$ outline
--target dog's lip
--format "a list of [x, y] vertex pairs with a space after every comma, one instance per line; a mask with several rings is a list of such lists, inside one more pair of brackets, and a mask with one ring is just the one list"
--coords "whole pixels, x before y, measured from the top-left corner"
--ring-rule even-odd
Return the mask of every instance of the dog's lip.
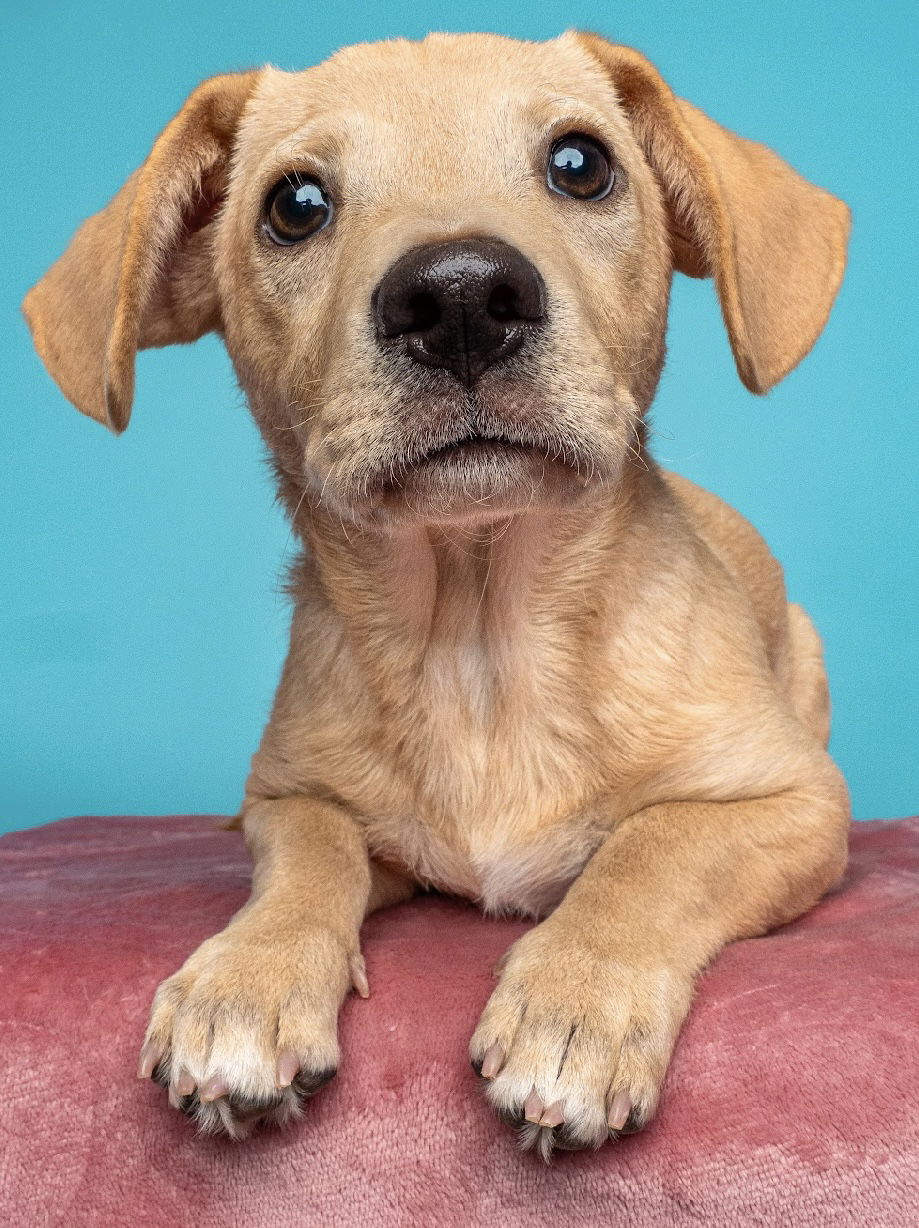
[[497, 422], [494, 429], [471, 426], [449, 435], [418, 440], [376, 471], [374, 477], [364, 482], [363, 491], [371, 505], [383, 505], [394, 499], [433, 497], [441, 503], [453, 493], [459, 501], [468, 500], [493, 499], [525, 490], [532, 501], [537, 490], [548, 491], [587, 486], [598, 469], [594, 460], [575, 442], [553, 433], [538, 431], [527, 424], [509, 424], [505, 430]]
[[537, 458], [545, 459], [550, 447], [546, 444], [499, 434], [487, 434], [471, 430], [460, 436], [406, 453], [394, 463], [381, 483], [383, 491], [398, 491], [416, 479], [422, 479], [424, 474], [439, 470], [459, 470], [489, 466], [512, 465]]
[[450, 459], [478, 458], [482, 459], [493, 456], [521, 454], [536, 451], [537, 445], [529, 441], [498, 435], [493, 436], [477, 433], [470, 433], [446, 443], [436, 445], [405, 464], [404, 468], [409, 469]]

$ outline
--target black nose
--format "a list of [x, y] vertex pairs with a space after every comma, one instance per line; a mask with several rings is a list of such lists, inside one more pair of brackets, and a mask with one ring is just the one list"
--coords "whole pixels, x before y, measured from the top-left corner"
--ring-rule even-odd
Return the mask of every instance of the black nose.
[[516, 248], [497, 239], [466, 239], [416, 247], [405, 254], [390, 268], [374, 292], [373, 307], [378, 336], [387, 344], [400, 346], [414, 361], [448, 370], [470, 386], [489, 366], [517, 350], [526, 336], [545, 319], [545, 294], [543, 282], [537, 270]]

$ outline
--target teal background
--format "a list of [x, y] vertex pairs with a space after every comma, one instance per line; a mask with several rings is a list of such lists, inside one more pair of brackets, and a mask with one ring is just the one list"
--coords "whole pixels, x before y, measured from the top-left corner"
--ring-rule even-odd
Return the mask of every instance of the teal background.
[[854, 209], [854, 235], [848, 276], [830, 324], [810, 359], [764, 401], [746, 394], [735, 373], [710, 284], [677, 279], [671, 319], [670, 355], [654, 417], [657, 457], [725, 496], [761, 529], [786, 567], [790, 594], [808, 607], [825, 638], [835, 706], [834, 751], [849, 778], [858, 817], [898, 815], [919, 810], [917, 714], [919, 555], [916, 496], [919, 426], [915, 385], [917, 233], [914, 103], [917, 26], [913, 5], [890, 3], [587, 2], [341, 3], [282, 5], [237, 0], [55, 3], [39, 0], [0, 17], [3, 266], [0, 275], [0, 483], [0, 828], [22, 827], [77, 813], [232, 811], [265, 719], [285, 647], [288, 617], [279, 574], [293, 547], [226, 357], [216, 340], [140, 356], [134, 422], [119, 440], [68, 407], [34, 355], [18, 308], [22, 295], [60, 253], [79, 222], [114, 194], [194, 84], [211, 73], [272, 62], [284, 68], [303, 68], [349, 42], [444, 29], [486, 29], [529, 38], [551, 37], [569, 26], [591, 27], [648, 53], [675, 88], [732, 129], [770, 144], [811, 179], [842, 196]]

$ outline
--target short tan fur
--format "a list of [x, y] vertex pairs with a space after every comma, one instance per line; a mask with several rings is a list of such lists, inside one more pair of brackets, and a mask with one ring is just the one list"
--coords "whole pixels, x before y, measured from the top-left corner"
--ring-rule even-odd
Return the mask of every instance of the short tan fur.
[[[796, 918], [839, 879], [845, 865], [849, 799], [827, 749], [829, 705], [819, 639], [805, 612], [787, 602], [780, 568], [755, 530], [716, 497], [656, 467], [643, 423], [660, 377], [672, 270], [713, 277], [741, 380], [763, 394], [806, 355], [824, 326], [843, 273], [849, 212], [762, 146], [736, 136], [673, 94], [645, 57], [594, 35], [570, 33], [542, 45], [471, 34], [353, 47], [300, 74], [264, 70], [214, 78], [195, 91], [118, 196], [86, 224], [24, 304], [39, 352], [63, 391], [82, 411], [120, 432], [129, 422], [136, 349], [221, 333], [277, 471], [280, 493], [305, 551], [291, 581], [294, 609], [289, 658], [249, 781], [240, 820], [256, 865], [251, 902], [158, 990], [140, 1065], [206, 1128], [243, 1136], [255, 1120], [288, 1121], [338, 1065], [337, 1011], [350, 984], [367, 992], [358, 936], [364, 915], [425, 885], [542, 920], [513, 947], [470, 1045], [492, 1105], [541, 1150], [594, 1145], [649, 1121], [699, 973], [725, 944]], [[489, 369], [471, 390], [380, 345], [370, 310], [375, 288], [403, 254], [425, 245], [485, 236], [515, 248], [540, 272], [547, 308], [537, 341]], [[264, 234], [264, 203], [274, 184], [295, 171], [320, 180], [336, 203], [333, 223], [297, 247], [278, 247]], [[573, 201], [546, 188], [546, 158], [556, 138], [585, 132], [615, 154], [617, 188], [608, 201]], [[547, 441], [544, 452], [438, 467], [427, 452], [463, 435], [471, 416], [485, 435]]]

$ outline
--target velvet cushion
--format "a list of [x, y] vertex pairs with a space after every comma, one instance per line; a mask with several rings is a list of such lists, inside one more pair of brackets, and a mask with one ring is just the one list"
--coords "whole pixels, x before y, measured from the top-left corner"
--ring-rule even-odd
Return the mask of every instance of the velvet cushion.
[[240, 834], [216, 830], [208, 817], [72, 819], [0, 839], [0, 1116], [0, 1222], [17, 1225], [116, 1225], [287, 1228], [291, 1226], [588, 1225], [745, 1227], [751, 1225], [913, 1227], [919, 1215], [919, 819], [853, 825], [851, 866], [844, 885], [804, 919], [768, 937], [730, 946], [705, 976], [670, 1070], [658, 1119], [646, 1132], [591, 1153], [561, 1153], [550, 1167], [517, 1150], [513, 1137], [486, 1108], [467, 1058], [467, 1040], [490, 991], [494, 961], [525, 928], [521, 922], [484, 920], [471, 906], [427, 897], [371, 917], [363, 933], [372, 997], [345, 1004], [341, 1025], [343, 1060], [338, 1078], [310, 1105], [305, 1120], [282, 1133], [262, 1133], [242, 1144], [197, 1136], [190, 1122], [167, 1107], [163, 1091], [133, 1076], [151, 994], [199, 942], [219, 929], [246, 897], [249, 868]]

